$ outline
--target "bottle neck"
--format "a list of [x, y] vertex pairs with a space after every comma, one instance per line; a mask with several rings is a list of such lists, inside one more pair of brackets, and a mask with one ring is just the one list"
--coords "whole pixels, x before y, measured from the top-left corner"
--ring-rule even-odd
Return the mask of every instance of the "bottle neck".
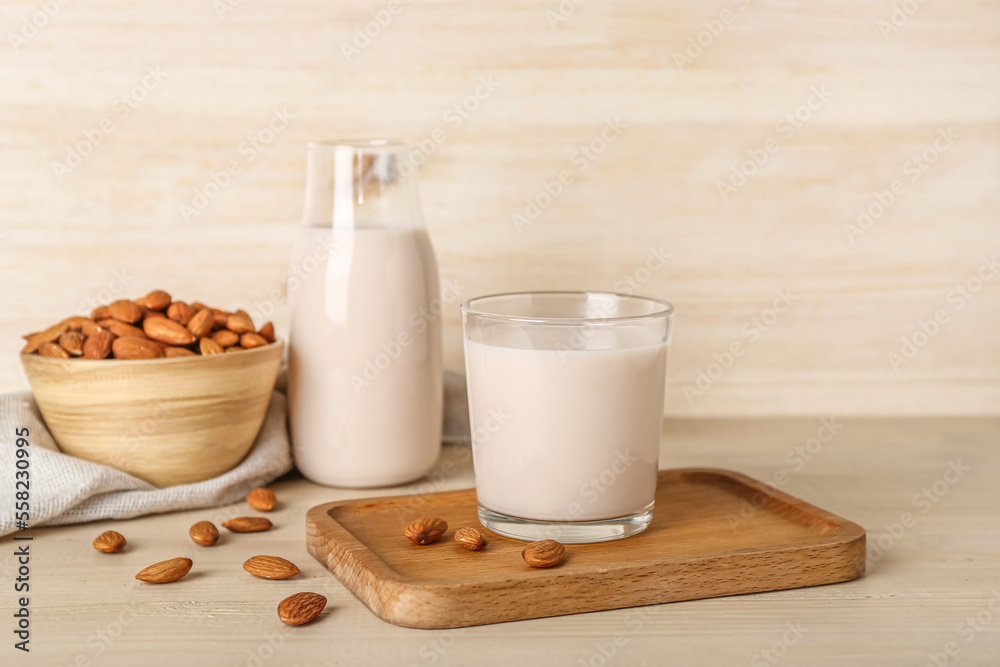
[[303, 219], [304, 225], [312, 227], [331, 227], [335, 229], [398, 228], [423, 227], [419, 193], [417, 167], [407, 162], [407, 144], [379, 142], [338, 142], [310, 144], [307, 163], [306, 195]]

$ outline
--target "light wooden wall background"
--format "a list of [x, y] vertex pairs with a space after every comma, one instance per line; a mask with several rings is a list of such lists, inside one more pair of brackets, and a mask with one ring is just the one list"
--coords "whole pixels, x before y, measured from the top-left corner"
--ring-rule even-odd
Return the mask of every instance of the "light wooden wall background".
[[[350, 63], [341, 50], [386, 2], [292, 0], [48, 1], [59, 10], [34, 35], [24, 20], [41, 22], [42, 1], [5, 1], [0, 4], [0, 315], [0, 389], [25, 387], [16, 357], [20, 334], [40, 328], [117, 288], [116, 271], [130, 277], [121, 295], [136, 296], [153, 287], [227, 306], [261, 303], [279, 289], [275, 319], [280, 333], [288, 322], [280, 290], [302, 207], [305, 143], [316, 138], [386, 136], [426, 139], [440, 126], [447, 133], [422, 170], [425, 212], [444, 276], [464, 285], [463, 298], [494, 291], [547, 288], [608, 290], [639, 268], [653, 246], [671, 254], [665, 265], [649, 275], [639, 292], [670, 299], [678, 308], [666, 408], [671, 415], [824, 414], [996, 414], [1000, 409], [1000, 275], [960, 308], [948, 301], [949, 290], [975, 276], [984, 259], [1000, 255], [1000, 1], [815, 0], [562, 2], [572, 15], [552, 26], [559, 0], [498, 2], [410, 1]], [[628, 124], [618, 139], [519, 235], [510, 218], [563, 169], [576, 170], [571, 155], [616, 116]], [[193, 221], [184, 222], [178, 207], [232, 159], [242, 171]], [[716, 183], [770, 138], [781, 147], [728, 201], [721, 200]], [[897, 178], [905, 181], [906, 192], [852, 245], [843, 228]], [[887, 356], [941, 307], [950, 318], [912, 360], [893, 371]], [[115, 129], [62, 181], [51, 166], [106, 118]], [[904, 163], [948, 128], [959, 137], [915, 183], [904, 172]], [[266, 126], [275, 107], [296, 117], [251, 161], [238, 151], [242, 140]], [[767, 308], [782, 288], [798, 300], [753, 342], [741, 328]], [[475, 91], [481, 76], [501, 84], [458, 128], [447, 122], [446, 111]], [[698, 397], [683, 393], [736, 340], [746, 351]], [[791, 137], [782, 136], [775, 123], [807, 101], [813, 87], [831, 95]], [[673, 59], [726, 11], [730, 22], [690, 65], [679, 69]], [[114, 101], [141, 83], [150, 66], [165, 77], [126, 118]], [[446, 361], [461, 366], [458, 304], [446, 311]], [[892, 21], [896, 5], [898, 29], [884, 36], [878, 21]]]

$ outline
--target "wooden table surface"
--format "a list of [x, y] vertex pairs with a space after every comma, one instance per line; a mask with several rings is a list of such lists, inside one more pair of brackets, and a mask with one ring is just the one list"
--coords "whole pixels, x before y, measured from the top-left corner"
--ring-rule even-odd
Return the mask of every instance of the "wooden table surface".
[[[290, 665], [294, 664], [477, 665], [543, 664], [576, 666], [689, 664], [810, 665], [1000, 665], [1000, 487], [995, 480], [1000, 464], [1000, 419], [814, 419], [766, 420], [670, 420], [664, 425], [662, 467], [713, 466], [738, 470], [763, 480], [777, 480], [781, 489], [865, 526], [869, 541], [868, 575], [844, 584], [441, 631], [403, 629], [380, 621], [305, 552], [304, 513], [316, 503], [357, 496], [434, 491], [472, 486], [469, 449], [449, 446], [431, 477], [409, 487], [361, 492], [324, 488], [293, 475], [272, 485], [281, 503], [270, 515], [276, 527], [268, 533], [224, 536], [215, 548], [200, 548], [189, 540], [186, 529], [198, 519], [216, 522], [251, 511], [243, 505], [31, 531], [31, 654], [12, 649], [14, 594], [9, 583], [16, 569], [13, 538], [3, 537], [0, 562], [4, 583], [0, 606], [5, 644], [0, 650], [2, 665]], [[281, 625], [274, 610], [279, 599], [306, 589], [329, 597], [328, 609], [315, 623], [297, 628]], [[304, 574], [287, 581], [258, 580], [242, 570], [241, 562], [255, 554], [281, 555], [297, 563]], [[147, 565], [176, 555], [194, 558], [194, 570], [178, 583], [157, 586], [140, 583], [132, 575]], [[91, 549], [92, 538], [108, 528], [122, 532], [129, 542], [126, 552], [109, 556]]]

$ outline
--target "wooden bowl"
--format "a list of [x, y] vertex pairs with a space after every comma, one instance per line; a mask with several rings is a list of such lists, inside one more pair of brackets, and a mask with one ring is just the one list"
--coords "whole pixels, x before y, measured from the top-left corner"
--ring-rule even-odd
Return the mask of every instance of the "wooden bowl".
[[202, 481], [219, 475], [235, 467], [249, 451], [263, 422], [281, 361], [283, 344], [281, 340], [263, 347], [227, 354], [142, 360], [93, 360], [53, 358], [21, 354], [21, 360], [38, 406], [53, 437], [64, 453], [119, 469], [160, 487]]

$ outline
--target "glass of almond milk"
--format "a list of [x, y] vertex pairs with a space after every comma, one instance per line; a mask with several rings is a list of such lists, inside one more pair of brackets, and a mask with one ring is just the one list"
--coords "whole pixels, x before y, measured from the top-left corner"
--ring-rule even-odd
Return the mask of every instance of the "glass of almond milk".
[[478, 508], [481, 523], [494, 532], [521, 540], [555, 539], [564, 543], [586, 543], [621, 539], [644, 530], [652, 518], [662, 423], [667, 351], [671, 334], [673, 307], [664, 300], [600, 292], [527, 292], [477, 297], [462, 304], [465, 354]]

